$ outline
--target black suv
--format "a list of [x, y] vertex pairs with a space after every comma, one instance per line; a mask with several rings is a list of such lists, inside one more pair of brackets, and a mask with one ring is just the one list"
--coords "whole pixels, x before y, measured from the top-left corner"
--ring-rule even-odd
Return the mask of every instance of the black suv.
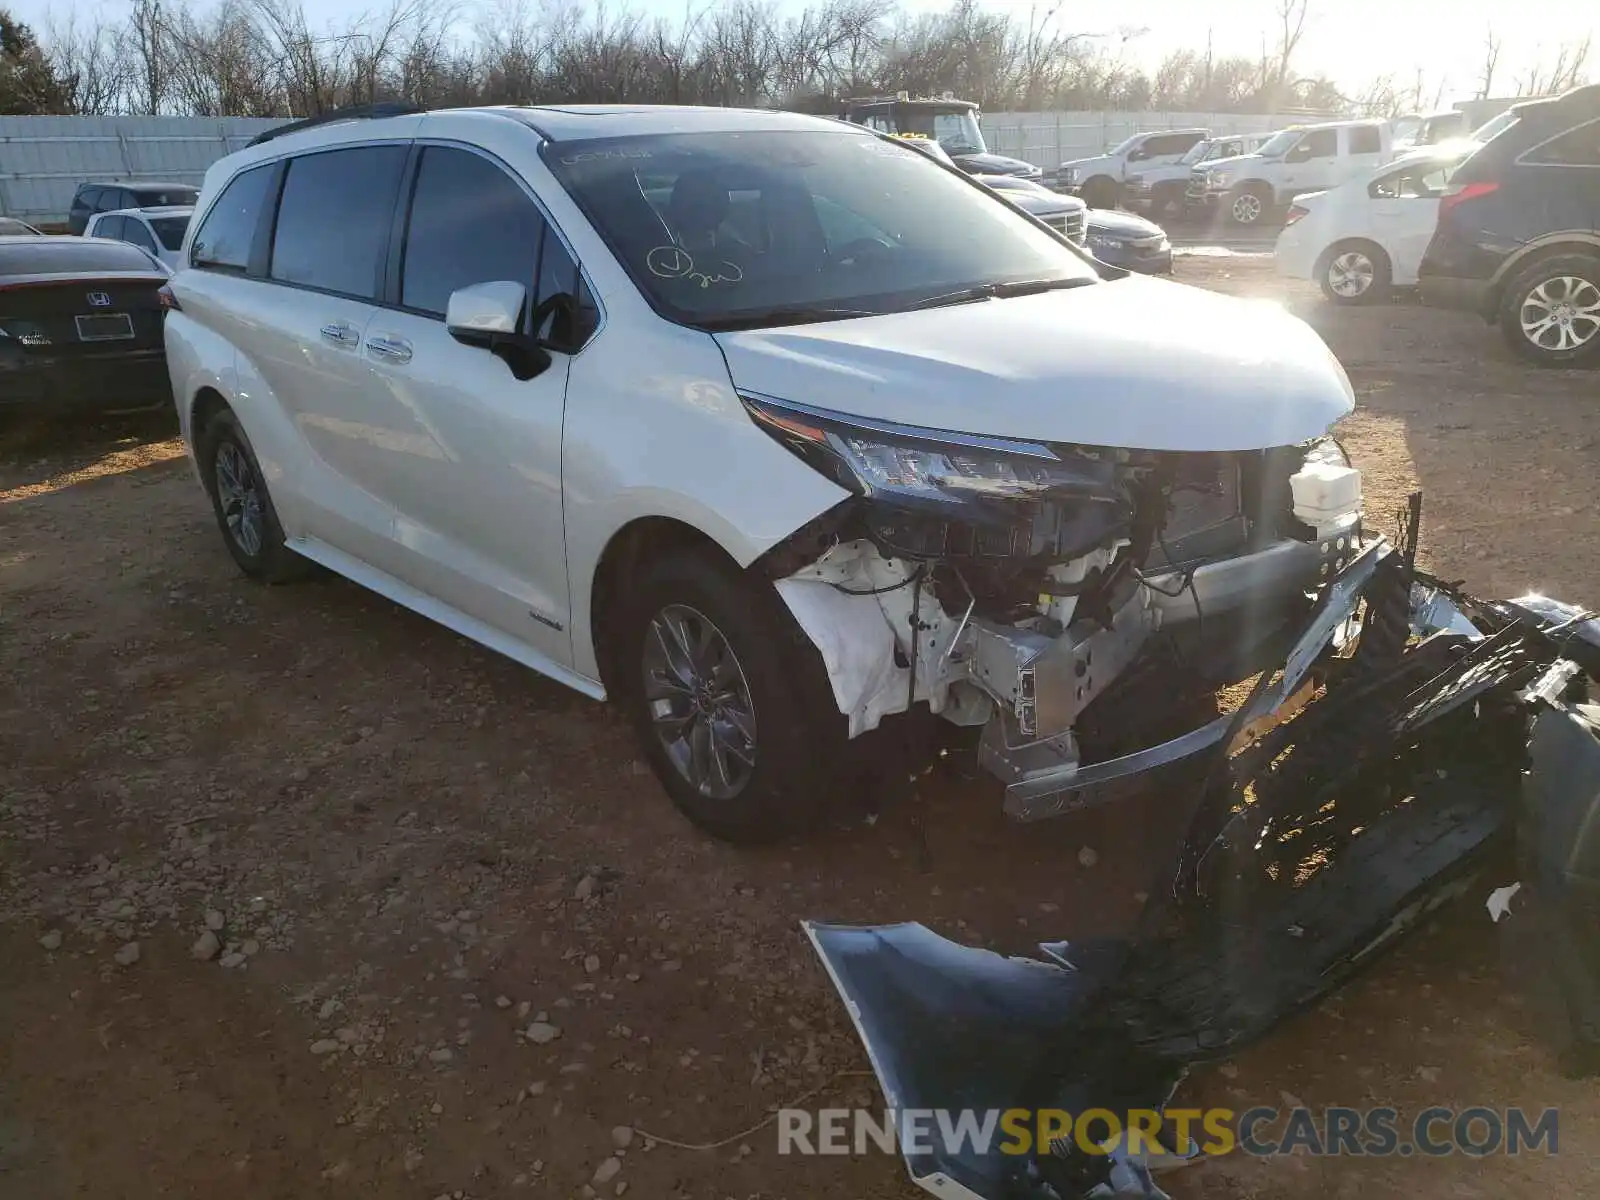
[[1440, 203], [1437, 227], [1419, 269], [1420, 286], [1426, 303], [1475, 311], [1499, 326], [1509, 345], [1522, 356], [1541, 365], [1600, 363], [1600, 85], [1590, 85], [1552, 99], [1520, 104], [1513, 109], [1516, 119], [1474, 153], [1456, 170]]
[[86, 183], [79, 185], [71, 203], [68, 219], [69, 232], [82, 236], [91, 216], [97, 213], [148, 207], [195, 205], [199, 194], [199, 188], [178, 183], [118, 182], [114, 183]]

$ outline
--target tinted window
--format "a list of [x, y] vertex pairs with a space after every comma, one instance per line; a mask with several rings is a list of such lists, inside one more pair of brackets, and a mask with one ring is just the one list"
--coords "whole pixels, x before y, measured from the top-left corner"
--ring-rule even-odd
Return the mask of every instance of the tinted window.
[[260, 217], [267, 202], [269, 188], [277, 169], [271, 164], [247, 170], [232, 180], [207, 214], [192, 247], [191, 260], [193, 265], [243, 270], [248, 266], [251, 247]]
[[139, 219], [125, 218], [122, 236], [125, 240], [153, 254], [157, 252], [155, 240], [146, 226]]
[[134, 193], [128, 190], [120, 189], [108, 189], [103, 196], [104, 203], [102, 207], [102, 211], [111, 211], [139, 206], [139, 201]]
[[90, 236], [121, 240], [125, 240], [125, 232], [126, 222], [125, 218], [114, 216], [101, 216], [93, 220], [93, 226]]
[[164, 248], [171, 251], [180, 249], [190, 218], [184, 215], [183, 217], [152, 217], [147, 221]]
[[473, 284], [501, 280], [517, 281], [532, 289], [539, 269], [539, 253], [545, 222], [537, 206], [503, 170], [481, 156], [461, 150], [431, 146], [424, 149], [413, 194], [401, 277], [401, 303], [407, 307], [442, 316], [451, 292]]
[[99, 211], [97, 202], [100, 194], [100, 188], [84, 187], [79, 189], [74, 201], [74, 207], [84, 208], [90, 212]]
[[1306, 134], [1296, 146], [1292, 156], [1298, 159], [1310, 159], [1336, 156], [1338, 149], [1337, 130], [1315, 130]]
[[53, 237], [40, 240], [0, 245], [0, 275], [90, 275], [109, 272], [155, 273], [157, 269], [145, 253], [124, 242], [100, 242], [72, 237]]
[[163, 187], [161, 188], [140, 188], [135, 191], [130, 206], [151, 207], [193, 205], [198, 198], [198, 190], [191, 187]]
[[1373, 126], [1359, 126], [1351, 129], [1350, 136], [1351, 154], [1364, 154], [1381, 153], [1382, 149], [1381, 135], [1379, 129]]
[[1525, 161], [1536, 164], [1551, 165], [1600, 167], [1600, 121], [1595, 121], [1577, 127], [1534, 149], [1526, 155]]
[[1183, 153], [1198, 140], [1194, 134], [1179, 134], [1153, 137], [1144, 144], [1144, 152], [1147, 157], [1163, 156]]
[[269, 272], [274, 279], [361, 298], [376, 297], [379, 267], [388, 236], [407, 148], [399, 144], [345, 149], [305, 155], [290, 162], [279, 207]]

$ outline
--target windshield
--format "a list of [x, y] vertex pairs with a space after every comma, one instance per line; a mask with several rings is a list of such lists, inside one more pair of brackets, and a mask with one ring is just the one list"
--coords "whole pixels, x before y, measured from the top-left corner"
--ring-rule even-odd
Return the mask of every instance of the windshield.
[[1120, 156], [1125, 154], [1141, 141], [1143, 134], [1134, 134], [1106, 153], [1107, 156]]
[[1484, 123], [1469, 136], [1474, 143], [1485, 143], [1503, 133], [1517, 123], [1520, 118], [1514, 111], [1509, 110]]
[[182, 217], [149, 217], [148, 222], [153, 229], [163, 248], [173, 251], [180, 250], [190, 218], [185, 216]]
[[1185, 153], [1179, 162], [1183, 165], [1191, 165], [1199, 162], [1208, 156], [1208, 148], [1214, 144], [1203, 140], [1198, 142]]
[[897, 112], [896, 121], [900, 132], [916, 134], [936, 140], [947, 153], [954, 155], [988, 153], [976, 114], [969, 109], [946, 111], [910, 106]]
[[545, 145], [547, 163], [658, 313], [690, 326], [778, 310], [848, 309], [858, 314], [903, 311], [922, 301], [965, 288], [1034, 280], [1095, 282], [1099, 277], [1091, 262], [993, 194], [938, 166], [913, 148], [841, 129], [675, 134]]
[[1302, 135], [1303, 130], [1292, 129], [1281, 131], [1270, 138], [1255, 152], [1264, 157], [1280, 157], [1299, 141]]

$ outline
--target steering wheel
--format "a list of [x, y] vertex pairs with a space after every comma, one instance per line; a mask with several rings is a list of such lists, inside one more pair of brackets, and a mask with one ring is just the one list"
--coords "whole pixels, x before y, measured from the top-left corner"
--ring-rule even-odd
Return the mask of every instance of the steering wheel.
[[892, 253], [893, 247], [882, 241], [875, 238], [866, 237], [853, 240], [838, 249], [832, 256], [836, 262], [855, 264]]

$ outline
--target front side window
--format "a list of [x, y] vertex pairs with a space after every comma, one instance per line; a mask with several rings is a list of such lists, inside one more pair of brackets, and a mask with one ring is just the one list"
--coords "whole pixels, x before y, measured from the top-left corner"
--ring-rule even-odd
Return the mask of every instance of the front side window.
[[143, 222], [135, 218], [124, 218], [124, 226], [123, 239], [153, 254], [157, 252], [155, 240]]
[[451, 293], [472, 284], [511, 279], [532, 288], [538, 272], [539, 251], [546, 222], [536, 205], [502, 169], [476, 153], [430, 145], [423, 150], [411, 203], [401, 276], [401, 305], [442, 318]]
[[1100, 279], [1092, 264], [997, 196], [941, 168], [916, 150], [842, 128], [837, 131], [808, 130], [657, 135], [547, 145], [543, 152], [551, 168], [656, 310], [680, 323], [722, 322], [777, 309], [899, 311], [957, 290], [1026, 281], [1093, 283]]
[[262, 212], [267, 205], [269, 189], [276, 176], [276, 164], [267, 164], [243, 172], [230, 182], [206, 215], [192, 246], [190, 260], [193, 266], [245, 271], [249, 263], [251, 248]]
[[277, 215], [269, 273], [272, 279], [362, 299], [374, 299], [378, 291], [378, 276], [407, 152], [403, 144], [352, 147], [303, 155], [290, 161]]
[[1577, 127], [1529, 151], [1524, 161], [1531, 164], [1540, 165], [1600, 167], [1600, 119]]
[[1298, 143], [1289, 157], [1297, 161], [1336, 157], [1338, 152], [1338, 130], [1327, 129], [1308, 132]]

